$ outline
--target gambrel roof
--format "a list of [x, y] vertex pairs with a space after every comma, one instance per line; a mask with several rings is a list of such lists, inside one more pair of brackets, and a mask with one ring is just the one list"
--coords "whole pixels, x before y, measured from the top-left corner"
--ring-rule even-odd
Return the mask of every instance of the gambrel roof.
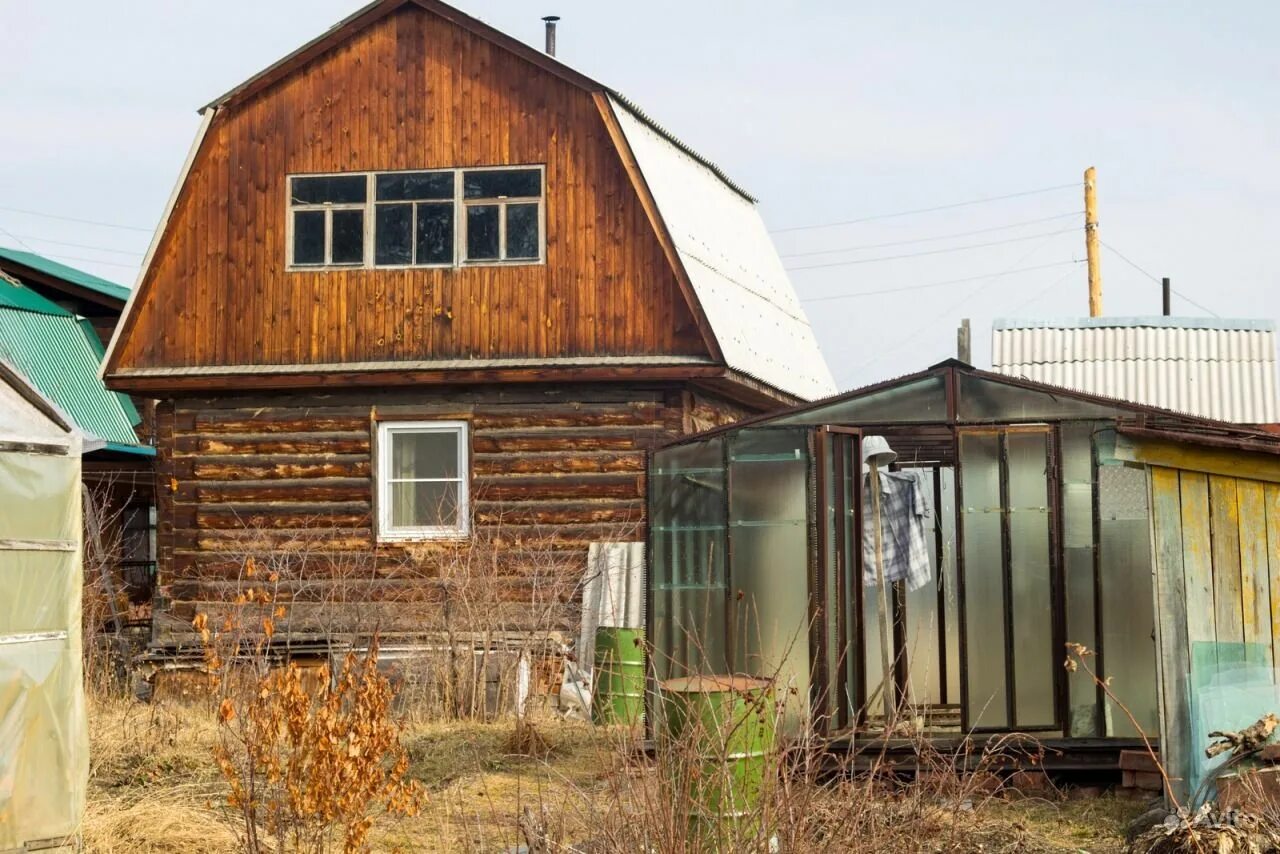
[[[836, 387], [812, 331], [752, 198], [712, 162], [693, 151], [616, 92], [548, 55], [438, 0], [376, 0], [302, 47], [203, 107], [202, 136], [217, 111], [246, 101], [352, 37], [357, 32], [404, 6], [418, 6], [592, 94], [614, 144], [661, 244], [713, 360], [730, 370], [792, 397], [807, 400], [833, 393]], [[178, 193], [176, 189], [137, 281], [141, 285]], [[121, 336], [129, 329], [128, 315], [133, 311], [133, 297], [106, 360], [110, 363]], [[198, 137], [191, 157], [201, 144]]]

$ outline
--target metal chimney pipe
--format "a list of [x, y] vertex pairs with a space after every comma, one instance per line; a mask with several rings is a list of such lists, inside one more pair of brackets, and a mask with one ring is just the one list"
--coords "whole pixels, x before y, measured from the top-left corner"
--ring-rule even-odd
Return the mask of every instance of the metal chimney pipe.
[[1169, 276], [1162, 278], [1162, 308], [1164, 316], [1171, 316], [1171, 284]]
[[554, 15], [549, 15], [542, 18], [545, 23], [545, 53], [554, 57], [556, 54], [556, 22], [560, 21], [560, 16]]

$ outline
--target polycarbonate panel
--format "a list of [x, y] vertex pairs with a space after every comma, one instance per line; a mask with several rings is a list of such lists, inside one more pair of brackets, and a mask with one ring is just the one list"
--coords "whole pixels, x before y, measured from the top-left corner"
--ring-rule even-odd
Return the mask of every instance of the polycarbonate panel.
[[958, 384], [957, 419], [961, 422], [1016, 422], [1073, 419], [1112, 418], [1119, 414], [1132, 414], [1128, 411], [1076, 399], [1065, 394], [1058, 394], [1012, 385], [957, 372]]
[[730, 576], [735, 607], [730, 628], [733, 659], [742, 673], [776, 679], [779, 699], [789, 698], [785, 717], [793, 724], [802, 718], [807, 704], [809, 682], [808, 605], [809, 548], [807, 510], [808, 432], [803, 430], [744, 430], [730, 437], [730, 482], [729, 523], [733, 547]]
[[1053, 609], [1050, 566], [1047, 479], [1047, 434], [1037, 432], [1011, 432], [1007, 434], [1011, 593], [1015, 687], [1015, 713], [1017, 727], [1050, 726], [1054, 723], [1054, 684], [1061, 661], [1053, 648]]
[[32, 540], [43, 539], [68, 541], [78, 539], [80, 488], [80, 465], [78, 457], [51, 455], [0, 452], [0, 539]]
[[83, 816], [88, 775], [88, 741], [81, 668], [81, 595], [83, 583], [80, 558], [80, 461], [78, 439], [70, 456], [45, 456], [0, 451], [0, 850], [24, 850], [24, 844], [76, 834]]
[[654, 613], [649, 617], [655, 674], [661, 679], [698, 674], [722, 674], [728, 667], [725, 648], [727, 592], [725, 584], [727, 550], [724, 481], [723, 440], [717, 439], [661, 449], [654, 453], [650, 484], [650, 533], [652, 548], [649, 557]]
[[777, 419], [775, 424], [838, 424], [858, 426], [879, 423], [941, 422], [947, 419], [945, 381], [940, 374], [895, 386]]
[[[1066, 641], [1096, 649], [1096, 625], [1094, 599], [1093, 522], [1093, 498], [1092, 423], [1063, 424], [1061, 431], [1062, 506], [1064, 537], [1063, 559], [1066, 618]], [[1098, 718], [1097, 688], [1091, 677], [1081, 669], [1067, 674], [1068, 703], [1065, 731], [1070, 738], [1102, 735]]]
[[[1124, 701], [1147, 735], [1158, 732], [1154, 609], [1145, 470], [1107, 464], [1098, 469], [1099, 502], [1102, 509], [1100, 548], [1103, 609], [1102, 628], [1104, 675], [1112, 680], [1113, 691]], [[1108, 735], [1120, 737], [1133, 736], [1137, 733], [1125, 714], [1116, 707], [1108, 710]]]
[[[929, 583], [915, 590], [905, 591], [906, 621], [906, 659], [908, 663], [907, 695], [910, 702], [917, 704], [941, 703], [941, 691], [939, 655], [938, 580], [939, 570], [935, 545], [938, 514], [935, 507], [933, 512], [924, 520], [926, 537], [928, 543], [931, 569]], [[933, 469], [923, 469], [924, 482], [932, 508], [935, 476]]]
[[999, 479], [998, 437], [993, 434], [961, 434], [959, 448], [963, 496], [965, 614], [967, 642], [968, 722], [971, 727], [1004, 727], [1009, 725], [1006, 704], [1005, 607], [1002, 568], [1001, 513]]

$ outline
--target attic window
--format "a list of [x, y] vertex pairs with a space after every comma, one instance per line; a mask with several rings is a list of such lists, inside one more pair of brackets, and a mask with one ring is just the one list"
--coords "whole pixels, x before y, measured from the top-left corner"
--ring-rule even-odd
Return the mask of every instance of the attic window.
[[471, 170], [463, 173], [464, 204], [466, 209], [465, 228], [466, 261], [471, 262], [537, 260], [541, 253], [541, 233], [542, 177], [540, 169], [494, 169], [490, 170]]
[[544, 255], [544, 169], [540, 166], [527, 166], [294, 176], [289, 179], [289, 266], [294, 269], [338, 267], [439, 267], [541, 263]]
[[294, 266], [363, 265], [365, 256], [364, 245], [367, 181], [363, 175], [293, 177], [290, 182], [291, 234], [291, 262]]

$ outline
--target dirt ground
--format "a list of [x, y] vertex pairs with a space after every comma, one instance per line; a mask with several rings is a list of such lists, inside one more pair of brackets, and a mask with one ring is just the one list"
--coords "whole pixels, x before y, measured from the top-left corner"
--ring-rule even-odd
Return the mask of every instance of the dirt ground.
[[[542, 820], [557, 851], [596, 838], [586, 849], [597, 852], [616, 850], [601, 827], [620, 828], [618, 813], [633, 826], [647, 821], [662, 793], [651, 764], [630, 755], [617, 739], [582, 724], [545, 717], [536, 726], [547, 751], [533, 757], [512, 752], [513, 722], [408, 722], [402, 739], [410, 759], [410, 776], [422, 782], [428, 794], [423, 812], [412, 818], [379, 817], [371, 835], [374, 851], [505, 852], [523, 843], [516, 817], [526, 808]], [[238, 850], [233, 813], [225, 808], [226, 788], [210, 755], [217, 736], [211, 704], [141, 703], [124, 699], [95, 699], [91, 704], [91, 774], [87, 815], [83, 829], [86, 850], [106, 854], [166, 852], [230, 852]], [[1058, 792], [1036, 797], [999, 796], [959, 805], [926, 805], [918, 818], [902, 813], [900, 795], [872, 804], [837, 786], [796, 801], [808, 814], [804, 843], [791, 845], [790, 850], [823, 851], [919, 851], [1120, 852], [1126, 825], [1143, 806], [1107, 795], [1085, 799]], [[858, 801], [858, 820], [822, 833], [822, 814], [843, 815]], [[901, 822], [920, 822], [920, 832], [903, 835]]]

